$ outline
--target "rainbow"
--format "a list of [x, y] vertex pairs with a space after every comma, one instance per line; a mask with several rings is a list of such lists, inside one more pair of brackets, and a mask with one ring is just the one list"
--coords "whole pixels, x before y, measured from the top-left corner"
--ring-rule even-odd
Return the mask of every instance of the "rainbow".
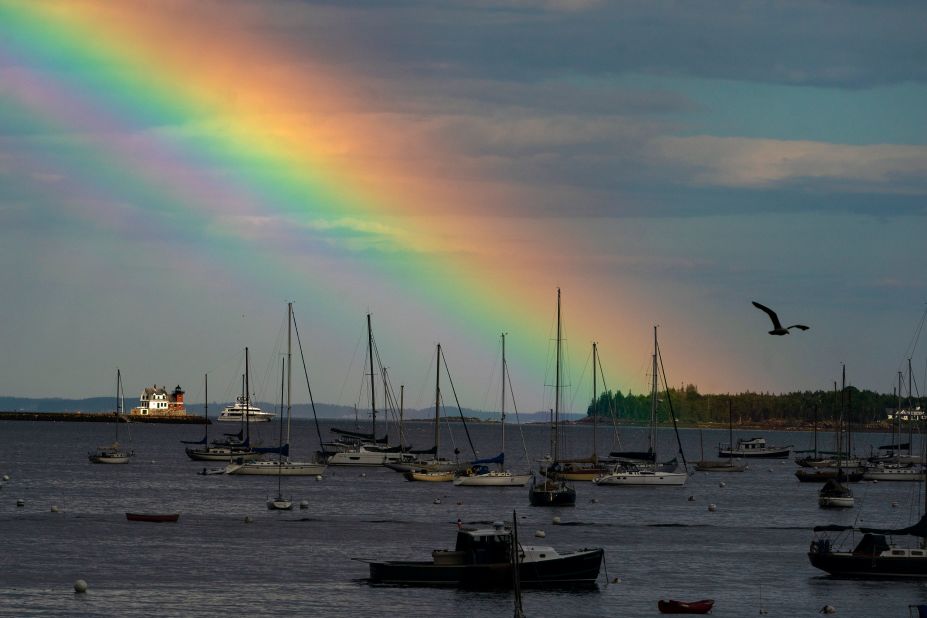
[[[313, 309], [334, 320], [353, 312], [359, 322], [365, 306], [352, 312], [337, 303], [349, 293], [354, 275], [380, 289], [401, 290], [410, 306], [419, 307], [436, 327], [456, 329], [477, 348], [489, 350], [499, 330], [516, 330], [521, 353], [513, 352], [524, 376], [544, 373], [557, 281], [539, 276], [525, 282], [497, 268], [502, 248], [482, 255], [447, 229], [467, 225], [467, 237], [490, 243], [503, 243], [483, 219], [467, 217], [465, 197], [406, 171], [407, 161], [375, 156], [375, 145], [416, 133], [405, 118], [375, 117], [355, 111], [363, 86], [306, 58], [293, 58], [237, 25], [234, 10], [226, 13], [207, 3], [86, 2], [6, 2], [0, 6], [0, 96], [9, 112], [22, 118], [24, 131], [70, 136], [54, 162], [24, 155], [28, 167], [56, 176], [56, 182], [34, 187], [50, 196], [63, 195], [61, 216], [81, 220], [105, 235], [139, 225], [153, 226], [175, 239], [186, 264], [200, 263], [255, 274], [278, 273], [268, 287], [296, 278], [313, 288]], [[614, 308], [594, 307], [572, 312], [582, 326], [579, 343], [594, 331], [615, 328]], [[626, 376], [646, 359], [602, 347], [613, 370]], [[209, 11], [209, 37], [204, 37], [202, 11]], [[412, 144], [412, 152], [426, 152], [433, 144]], [[593, 290], [585, 290], [583, 301], [595, 306]], [[234, 247], [251, 246], [247, 260]], [[318, 268], [340, 260], [344, 268]], [[635, 325], [646, 342], [645, 322]]]

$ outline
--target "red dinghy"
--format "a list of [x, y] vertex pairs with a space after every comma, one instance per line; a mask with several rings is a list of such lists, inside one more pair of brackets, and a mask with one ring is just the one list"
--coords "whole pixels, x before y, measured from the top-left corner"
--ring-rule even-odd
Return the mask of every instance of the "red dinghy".
[[691, 602], [680, 601], [671, 599], [667, 601], [662, 600], [658, 601], [658, 608], [661, 613], [668, 614], [705, 614], [710, 613], [714, 603], [714, 599], [708, 599]]
[[129, 513], [131, 512], [126, 512], [126, 516], [127, 520], [132, 521], [161, 522], [174, 522], [178, 521], [179, 513], [165, 514]]

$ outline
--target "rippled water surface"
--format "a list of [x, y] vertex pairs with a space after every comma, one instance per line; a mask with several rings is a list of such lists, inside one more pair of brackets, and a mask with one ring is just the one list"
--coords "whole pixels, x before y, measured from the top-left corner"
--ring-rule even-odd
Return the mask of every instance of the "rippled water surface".
[[[0, 616], [214, 616], [227, 615], [380, 616], [511, 616], [513, 599], [508, 594], [369, 586], [365, 559], [427, 559], [433, 549], [453, 546], [457, 522], [487, 523], [508, 518], [517, 508], [522, 543], [548, 544], [562, 550], [604, 546], [607, 566], [597, 590], [581, 592], [525, 591], [524, 606], [528, 616], [657, 616], [656, 600], [715, 598], [714, 616], [751, 616], [766, 608], [769, 616], [814, 616], [825, 603], [836, 607], [840, 616], [908, 616], [908, 604], [927, 603], [927, 584], [919, 582], [868, 582], [831, 579], [811, 567], [806, 556], [812, 526], [825, 523], [905, 525], [922, 500], [918, 483], [865, 483], [854, 486], [858, 507], [844, 512], [820, 511], [815, 500], [818, 486], [797, 483], [792, 461], [753, 461], [743, 474], [693, 474], [684, 488], [619, 488], [577, 483], [577, 507], [561, 509], [529, 507], [526, 488], [456, 488], [449, 484], [411, 483], [388, 469], [330, 468], [320, 482], [313, 477], [284, 479], [284, 492], [309, 504], [306, 510], [267, 512], [264, 500], [276, 491], [275, 477], [198, 476], [204, 464], [187, 459], [179, 440], [200, 438], [201, 428], [175, 425], [131, 425], [131, 441], [138, 456], [127, 466], [92, 465], [85, 456], [93, 446], [111, 441], [113, 426], [102, 423], [0, 422], [0, 474], [10, 475], [0, 492]], [[548, 452], [549, 436], [546, 426], [526, 425], [522, 429], [532, 460]], [[499, 425], [469, 427], [483, 457], [497, 453]], [[306, 456], [318, 446], [313, 424], [297, 420], [294, 445], [297, 456]], [[809, 448], [811, 434], [753, 431], [734, 436], [765, 435], [770, 443]], [[177, 524], [156, 524], [126, 521], [125, 511], [181, 512]], [[591, 427], [569, 427], [565, 450], [589, 453], [592, 433]], [[514, 470], [528, 467], [516, 427], [511, 427], [507, 455]], [[411, 423], [406, 430], [416, 446], [431, 446], [429, 423]], [[699, 431], [682, 430], [688, 459], [699, 459]], [[633, 429], [622, 432], [625, 447], [643, 447], [644, 431]], [[707, 452], [727, 437], [727, 431], [704, 431], [702, 439]], [[858, 436], [859, 452], [888, 441], [887, 435]], [[611, 430], [599, 430], [600, 453], [612, 445]], [[671, 457], [672, 431], [661, 434], [661, 451]], [[88, 581], [88, 594], [73, 594], [76, 579]], [[469, 451], [462, 429], [454, 428], [458, 448]], [[545, 540], [532, 538], [537, 529], [546, 532]]]

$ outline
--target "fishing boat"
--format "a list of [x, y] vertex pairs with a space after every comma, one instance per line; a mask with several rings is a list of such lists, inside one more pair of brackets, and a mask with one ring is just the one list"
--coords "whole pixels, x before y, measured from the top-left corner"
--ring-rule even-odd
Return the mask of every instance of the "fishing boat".
[[130, 521], [139, 521], [160, 523], [171, 522], [177, 522], [179, 518], [179, 513], [158, 514], [150, 513], [125, 512], [126, 519]]
[[[458, 528], [455, 550], [434, 550], [430, 561], [399, 561], [369, 562], [370, 583], [419, 586], [439, 586], [489, 590], [510, 588], [513, 584], [513, 532], [500, 521], [489, 528]], [[518, 580], [522, 587], [595, 587], [605, 551], [601, 548], [585, 549], [561, 553], [549, 546], [529, 546], [517, 544], [516, 558]]]
[[[653, 467], [643, 467], [630, 464], [617, 467], [610, 473], [598, 477], [593, 481], [596, 485], [605, 486], [683, 486], [689, 478], [677, 428], [676, 434], [678, 451], [683, 457], [684, 466], [687, 470], [682, 472], [660, 470]], [[658, 361], [662, 362], [660, 355], [657, 337], [657, 327], [654, 326], [654, 351], [652, 355], [652, 378], [650, 428], [650, 452], [656, 453], [656, 438], [657, 418], [659, 399]], [[676, 423], [669, 394], [668, 388], [666, 393], [670, 408], [670, 414], [675, 428]]]
[[674, 600], [658, 600], [658, 608], [661, 614], [706, 614], [710, 613], [714, 604], [714, 599], [707, 599], [689, 602]]
[[[265, 460], [239, 460], [234, 456], [226, 469], [226, 473], [233, 475], [294, 476], [316, 476], [325, 472], [327, 466], [324, 462], [310, 461], [295, 461], [290, 459], [292, 402], [292, 331], [295, 324], [292, 303], [287, 304], [287, 351], [284, 363], [286, 367], [286, 384], [285, 413], [283, 409], [284, 401], [283, 393], [281, 393], [281, 405], [278, 446], [276, 450], [278, 458]], [[254, 449], [260, 452], [270, 452], [270, 449]], [[308, 372], [304, 372], [307, 378], [308, 388]], [[318, 422], [316, 418], [316, 428], [318, 432]], [[300, 345], [301, 357], [303, 351]], [[311, 400], [311, 387], [309, 391]], [[312, 405], [314, 411], [314, 401]]]
[[[224, 440], [208, 444], [208, 432], [201, 441], [194, 443], [202, 446], [196, 447], [188, 447], [184, 450], [189, 458], [196, 461], [251, 461], [259, 459], [263, 456], [263, 451], [250, 447], [250, 415], [245, 415], [240, 417], [241, 428], [238, 434], [226, 434]], [[245, 371], [242, 375], [242, 394], [238, 396], [238, 400], [245, 402], [250, 401], [249, 360], [249, 349], [245, 346]], [[208, 418], [206, 433], [208, 431]], [[208, 401], [208, 389], [206, 392]]]
[[[506, 333], [501, 333], [502, 347], [502, 366], [501, 379], [502, 385], [501, 408], [501, 451], [495, 458], [474, 461], [465, 471], [457, 474], [453, 481], [454, 486], [477, 486], [514, 487], [527, 485], [531, 477], [530, 473], [516, 474], [504, 469], [505, 455], [505, 420], [506, 382], [508, 375], [505, 352], [505, 341]], [[488, 467], [493, 464], [498, 465], [497, 471]]]
[[792, 445], [782, 446], [768, 446], [765, 438], [761, 437], [752, 437], [754, 438], [738, 439], [737, 443], [733, 448], [729, 445], [723, 445], [719, 446], [718, 457], [746, 458], [788, 458], [791, 452]]
[[124, 412], [124, 396], [121, 379], [121, 372], [117, 367], [116, 404], [116, 408], [114, 416], [115, 430], [114, 442], [109, 445], [97, 447], [95, 451], [88, 453], [88, 458], [91, 463], [102, 464], [127, 464], [132, 456], [134, 456], [134, 452], [124, 447], [119, 443], [120, 435], [120, 425], [124, 422], [121, 417], [121, 413]]
[[[727, 458], [720, 460], [706, 460], [704, 457], [704, 450], [702, 446], [702, 435], [700, 429], [699, 433], [701, 458], [695, 465], [696, 471], [709, 472], [742, 472], [746, 470], [747, 465], [732, 458]], [[733, 423], [732, 400], [728, 398], [729, 418], [729, 443], [733, 443]]]
[[552, 461], [543, 472], [543, 479], [539, 480], [532, 475], [529, 491], [529, 501], [532, 506], [575, 506], [576, 500], [576, 490], [558, 475], [559, 471], [559, 416], [561, 397], [560, 391], [562, 330], [561, 317], [561, 293], [558, 287], [557, 292], [557, 322], [554, 405], [552, 443]]

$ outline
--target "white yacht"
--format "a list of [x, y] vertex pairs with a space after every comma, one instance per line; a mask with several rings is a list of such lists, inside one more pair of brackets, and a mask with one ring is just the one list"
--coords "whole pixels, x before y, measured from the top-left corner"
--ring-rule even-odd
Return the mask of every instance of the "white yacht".
[[217, 420], [223, 422], [240, 422], [244, 421], [253, 422], [269, 422], [275, 418], [274, 412], [266, 412], [250, 403], [249, 399], [244, 396], [238, 396], [234, 404], [223, 409]]

